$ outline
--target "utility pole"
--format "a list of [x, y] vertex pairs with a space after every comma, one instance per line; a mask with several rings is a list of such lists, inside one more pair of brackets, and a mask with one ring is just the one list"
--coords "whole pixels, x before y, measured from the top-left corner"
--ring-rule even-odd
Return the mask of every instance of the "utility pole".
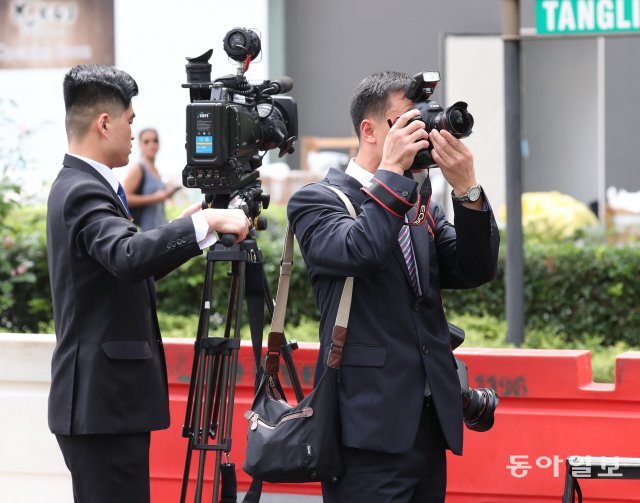
[[521, 199], [522, 193], [521, 123], [520, 76], [520, 11], [519, 0], [502, 0], [502, 34], [504, 45], [505, 107], [506, 152], [506, 198], [507, 220], [506, 239], [507, 243], [506, 254], [505, 297], [507, 328], [507, 341], [519, 347], [524, 341], [524, 305], [523, 278], [524, 264]]

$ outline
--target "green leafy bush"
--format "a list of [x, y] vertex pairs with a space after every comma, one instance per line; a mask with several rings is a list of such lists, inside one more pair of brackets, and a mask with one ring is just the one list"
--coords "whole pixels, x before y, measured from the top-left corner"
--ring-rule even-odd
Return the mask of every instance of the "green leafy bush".
[[7, 212], [6, 223], [0, 229], [0, 327], [16, 332], [51, 332], [53, 328], [50, 289], [46, 254], [44, 208], [26, 207]]
[[[527, 343], [531, 343], [537, 330], [552, 331], [566, 347], [587, 343], [596, 337], [607, 347], [623, 341], [629, 347], [637, 346], [637, 335], [640, 331], [640, 285], [635, 276], [640, 267], [640, 245], [615, 246], [577, 242], [548, 244], [528, 242], [525, 248], [524, 292]], [[12, 226], [0, 228], [0, 328], [22, 332], [52, 331], [50, 296], [45, 246], [44, 222], [45, 208], [28, 206], [14, 209], [4, 220]], [[193, 317], [199, 315], [206, 262], [203, 256], [192, 260], [157, 282], [159, 312], [167, 315]], [[500, 256], [499, 277], [491, 283], [476, 289], [443, 292], [443, 300], [448, 316], [470, 315], [480, 320], [487, 316], [501, 320], [505, 317], [504, 290], [505, 258], [503, 245]], [[305, 266], [296, 245], [287, 315], [287, 320], [291, 327], [318, 322], [318, 310], [308, 282]], [[259, 233], [258, 244], [264, 256], [264, 269], [272, 296], [276, 292], [285, 220], [285, 207], [271, 207], [263, 213], [270, 220], [268, 229]], [[226, 317], [229, 294], [228, 263], [219, 261], [216, 265], [212, 303], [213, 329], [217, 329]], [[497, 329], [492, 325], [486, 327], [485, 343], [490, 343], [490, 331]], [[191, 327], [183, 332], [195, 336], [195, 328]], [[505, 332], [501, 329], [492, 336], [497, 338]], [[182, 331], [177, 322], [171, 330]], [[313, 328], [313, 340], [317, 340], [317, 329]]]
[[[640, 308], [638, 304], [640, 285], [635, 275], [640, 268], [640, 245], [614, 246], [582, 243], [562, 243], [552, 244], [528, 243], [525, 248], [524, 269], [524, 295], [526, 324], [528, 329], [550, 329], [562, 334], [566, 342], [582, 341], [590, 336], [600, 337], [604, 344], [610, 345], [622, 340], [629, 345], [637, 345], [640, 328]], [[505, 317], [504, 283], [505, 265], [504, 247], [502, 246], [498, 279], [477, 289], [443, 292], [443, 301], [448, 313], [481, 315], [488, 315], [501, 319]]]

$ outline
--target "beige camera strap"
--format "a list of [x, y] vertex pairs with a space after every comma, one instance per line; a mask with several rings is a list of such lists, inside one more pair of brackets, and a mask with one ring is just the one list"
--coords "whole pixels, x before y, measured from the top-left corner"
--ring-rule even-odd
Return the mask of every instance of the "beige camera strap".
[[[282, 345], [284, 341], [284, 323], [290, 283], [291, 273], [293, 266], [293, 231], [288, 224], [285, 234], [278, 287], [267, 346], [267, 354], [265, 360], [265, 372], [273, 376], [279, 372], [279, 361]], [[340, 367], [342, 352], [346, 338], [349, 315], [353, 290], [353, 277], [347, 277], [344, 285], [332, 334], [332, 344], [328, 360], [328, 366], [336, 369]], [[323, 185], [336, 193], [346, 207], [352, 218], [356, 217], [355, 209], [345, 194], [336, 187]]]

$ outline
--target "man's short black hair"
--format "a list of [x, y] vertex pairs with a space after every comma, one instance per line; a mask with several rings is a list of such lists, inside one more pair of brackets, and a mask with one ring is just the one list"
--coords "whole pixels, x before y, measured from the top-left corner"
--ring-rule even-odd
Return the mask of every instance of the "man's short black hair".
[[400, 91], [405, 92], [411, 82], [411, 78], [408, 74], [394, 71], [386, 71], [373, 74], [361, 81], [355, 90], [351, 101], [350, 114], [356, 134], [360, 139], [360, 124], [367, 116], [380, 117], [384, 116], [388, 106], [388, 98], [391, 93]]
[[129, 107], [132, 98], [138, 94], [138, 87], [136, 82], [129, 74], [114, 67], [105, 65], [78, 65], [73, 68], [65, 75], [63, 83], [63, 91], [66, 114], [66, 119], [65, 123], [68, 137], [82, 137], [88, 130], [89, 126], [96, 115], [106, 111], [113, 114], [120, 113]]

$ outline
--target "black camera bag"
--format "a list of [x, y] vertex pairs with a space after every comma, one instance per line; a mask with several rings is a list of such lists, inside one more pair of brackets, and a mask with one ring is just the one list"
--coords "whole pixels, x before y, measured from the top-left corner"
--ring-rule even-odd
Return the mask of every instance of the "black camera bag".
[[249, 421], [246, 455], [243, 470], [256, 479], [269, 482], [304, 482], [333, 481], [338, 479], [342, 472], [342, 463], [340, 451], [340, 422], [337, 399], [337, 369], [328, 368], [315, 388], [298, 404], [294, 406], [287, 403], [278, 380], [265, 373], [251, 409], [244, 415]]

